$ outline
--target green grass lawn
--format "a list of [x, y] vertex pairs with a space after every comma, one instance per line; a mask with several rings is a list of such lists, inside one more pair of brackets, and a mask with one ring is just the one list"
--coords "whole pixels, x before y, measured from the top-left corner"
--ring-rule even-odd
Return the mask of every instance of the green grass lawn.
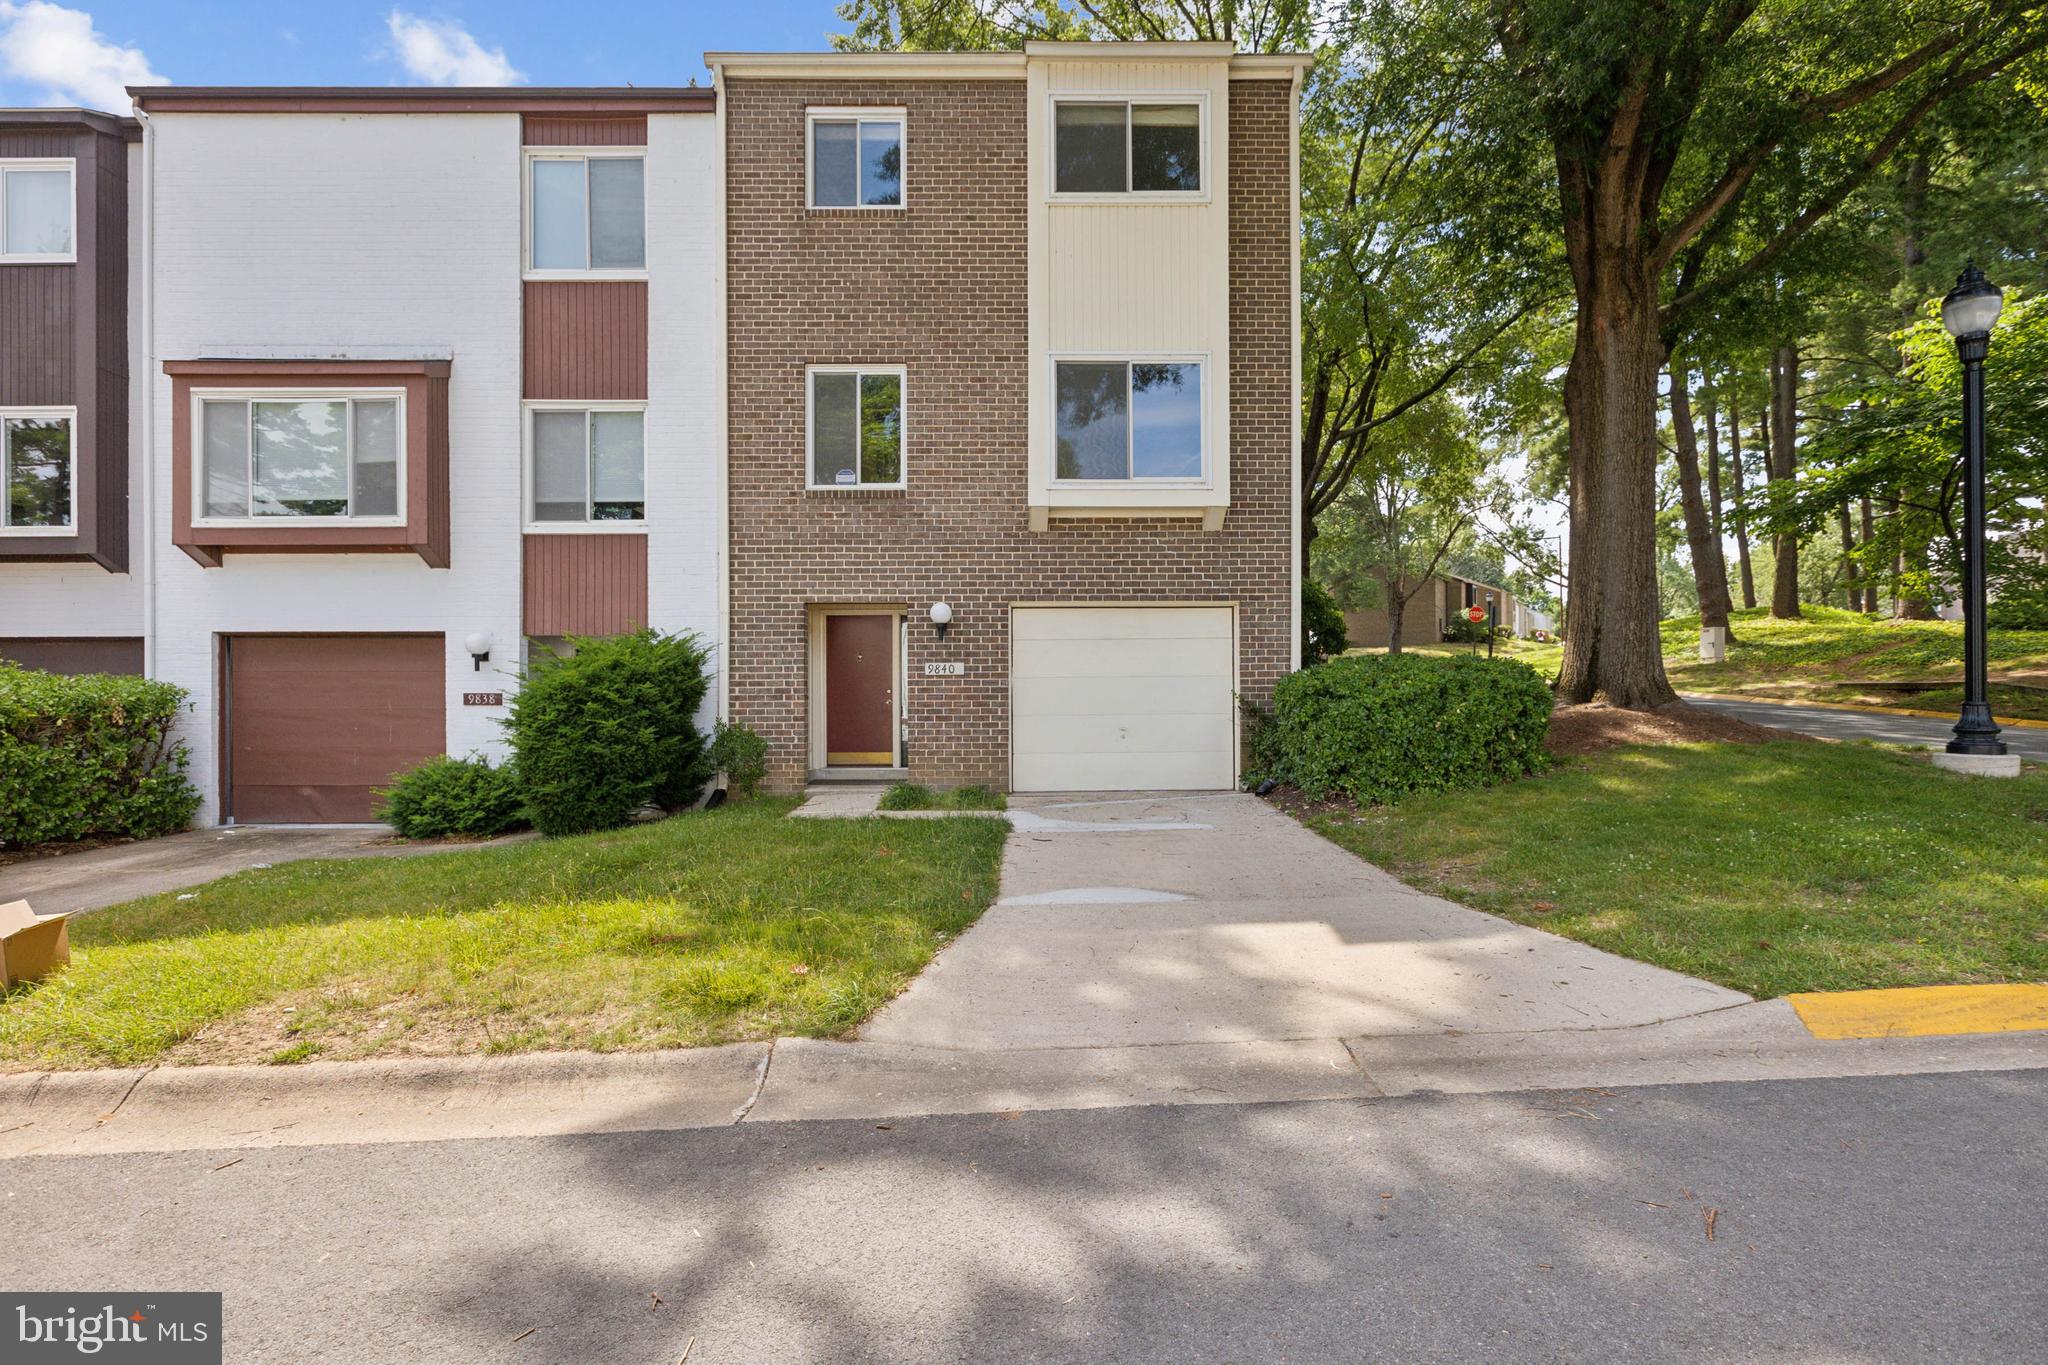
[[2048, 772], [2037, 767], [2015, 782], [1943, 774], [1921, 759], [1858, 744], [1775, 743], [1631, 747], [1569, 762], [1544, 775], [1497, 788], [1416, 799], [1395, 807], [1307, 817], [1324, 835], [1423, 889], [1599, 947], [1767, 997], [1797, 991], [2048, 979]]
[[10, 992], [0, 1006], [0, 1068], [64, 1067], [575, 1048], [642, 1049], [845, 1032], [886, 1001], [993, 900], [1006, 824], [982, 818], [918, 821], [786, 820], [792, 801], [765, 799], [602, 834], [403, 859], [324, 860], [247, 872], [206, 885], [190, 901], [159, 895], [72, 919], [73, 963], [54, 978]]
[[978, 785], [936, 790], [922, 784], [907, 782], [897, 782], [889, 786], [879, 799], [878, 808], [887, 811], [1002, 811], [1007, 809], [1007, 800], [1004, 794], [989, 787]]
[[[1698, 617], [1676, 618], [1661, 623], [1666, 666], [1674, 686], [1684, 690], [1809, 700], [1858, 702], [1910, 709], [1952, 710], [1960, 704], [1960, 687], [1931, 693], [1901, 693], [1854, 683], [1961, 679], [1964, 631], [1960, 622], [1890, 620], [1805, 604], [1802, 619], [1775, 621], [1762, 609], [1734, 613], [1731, 624], [1736, 640], [1724, 664], [1702, 664], [1697, 660]], [[1992, 631], [1988, 634], [1988, 662], [1992, 676], [2008, 675], [2048, 684], [2048, 631]], [[2048, 694], [1994, 686], [1991, 699], [1996, 713], [2019, 718], [2048, 719]]]
[[[1555, 678], [1562, 657], [1562, 646], [1556, 643], [1544, 643], [1526, 639], [1500, 639], [1495, 642], [1495, 656], [1520, 659], [1538, 670], [1547, 679]], [[1404, 645], [1404, 652], [1440, 655], [1468, 655], [1475, 652], [1472, 644], [1426, 643]], [[1346, 650], [1347, 654], [1386, 653], [1385, 646], [1367, 644]], [[1482, 642], [1476, 648], [1476, 653], [1483, 658], [1486, 654], [1486, 646]]]

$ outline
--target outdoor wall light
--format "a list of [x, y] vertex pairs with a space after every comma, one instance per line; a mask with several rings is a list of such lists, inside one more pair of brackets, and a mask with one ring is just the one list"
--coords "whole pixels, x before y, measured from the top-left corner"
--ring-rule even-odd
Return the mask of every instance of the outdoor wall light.
[[950, 605], [942, 601], [933, 603], [929, 608], [928, 615], [940, 640], [944, 639], [953, 614]]
[[487, 632], [475, 632], [468, 635], [463, 642], [465, 649], [472, 657], [476, 671], [480, 671], [483, 663], [489, 660], [493, 642], [493, 636]]

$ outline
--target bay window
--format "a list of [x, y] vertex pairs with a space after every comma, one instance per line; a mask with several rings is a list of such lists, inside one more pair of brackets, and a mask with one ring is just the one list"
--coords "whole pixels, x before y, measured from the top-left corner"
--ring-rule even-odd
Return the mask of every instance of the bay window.
[[404, 394], [394, 391], [330, 392], [195, 395], [197, 447], [201, 476], [195, 483], [198, 519], [211, 522], [288, 518], [327, 521], [389, 521], [401, 517], [404, 459]]
[[1056, 479], [1078, 481], [1197, 480], [1206, 476], [1206, 446], [1201, 363], [1193, 360], [1086, 360], [1058, 360], [1054, 367]]
[[0, 486], [4, 486], [4, 501], [0, 501], [0, 531], [30, 534], [41, 532], [69, 532], [74, 523], [75, 474], [74, 413], [72, 409], [0, 409]]

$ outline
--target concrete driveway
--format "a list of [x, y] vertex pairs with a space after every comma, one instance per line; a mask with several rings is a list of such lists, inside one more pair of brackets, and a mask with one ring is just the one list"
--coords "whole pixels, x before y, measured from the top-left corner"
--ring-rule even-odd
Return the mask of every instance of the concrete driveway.
[[1138, 798], [1016, 797], [997, 904], [860, 1033], [868, 1041], [974, 1050], [1267, 1041], [1427, 1033], [1595, 1029], [1652, 1023], [1744, 1003], [1747, 995], [1580, 945], [1418, 892], [1319, 837], [1253, 795], [1223, 793]]
[[96, 909], [138, 897], [189, 887], [251, 868], [313, 858], [410, 856], [485, 846], [510, 840], [494, 840], [487, 844], [403, 844], [378, 842], [390, 838], [393, 831], [382, 825], [324, 827], [234, 826], [195, 830], [129, 844], [0, 865], [0, 902], [27, 899], [39, 915]]

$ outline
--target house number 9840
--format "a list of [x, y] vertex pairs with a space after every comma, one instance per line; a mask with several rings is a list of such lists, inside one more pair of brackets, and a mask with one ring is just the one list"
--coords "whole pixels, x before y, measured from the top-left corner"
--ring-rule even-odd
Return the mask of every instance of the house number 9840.
[[964, 664], [959, 662], [926, 662], [923, 668], [924, 675], [930, 677], [953, 677], [964, 676]]

